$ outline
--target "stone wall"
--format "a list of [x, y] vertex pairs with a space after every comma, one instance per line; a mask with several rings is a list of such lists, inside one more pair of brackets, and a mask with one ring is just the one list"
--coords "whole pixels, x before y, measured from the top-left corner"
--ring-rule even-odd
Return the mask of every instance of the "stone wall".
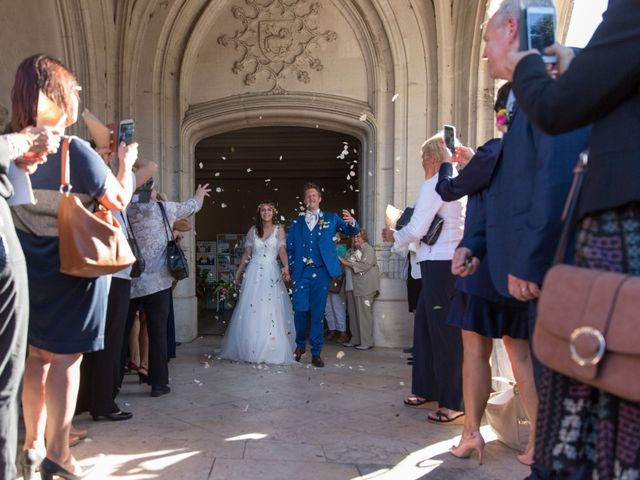
[[[255, 126], [318, 126], [351, 135], [362, 143], [365, 170], [373, 173], [362, 181], [361, 221], [370, 232], [378, 232], [384, 227], [384, 211], [388, 202], [401, 207], [412, 204], [423, 177], [419, 157], [419, 145], [445, 123], [456, 124], [460, 137], [473, 147], [494, 135], [491, 109], [494, 89], [482, 61], [481, 25], [486, 19], [485, 0], [315, 0], [262, 0], [256, 3], [241, 0], [26, 0], [6, 3], [0, 23], [0, 40], [5, 47], [0, 64], [0, 107], [9, 105], [9, 91], [17, 63], [28, 55], [42, 50], [62, 58], [76, 73], [83, 86], [82, 101], [103, 119], [136, 118], [140, 155], [160, 162], [159, 187], [173, 198], [186, 198], [192, 193], [195, 179], [194, 154], [196, 144], [205, 137], [232, 130]], [[391, 258], [375, 234], [370, 235], [384, 271], [383, 294], [375, 304], [376, 344], [390, 346], [407, 345], [411, 335], [403, 284], [398, 275], [402, 259]], [[182, 281], [175, 292], [179, 339], [188, 340], [196, 336], [194, 282]], [[567, 22], [569, 0], [560, 2], [561, 22]], [[194, 238], [187, 238], [187, 253], [193, 261]]]

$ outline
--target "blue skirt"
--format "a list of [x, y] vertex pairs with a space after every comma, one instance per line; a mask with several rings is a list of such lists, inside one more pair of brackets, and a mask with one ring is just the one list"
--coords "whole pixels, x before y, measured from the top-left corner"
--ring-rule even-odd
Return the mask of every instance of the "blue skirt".
[[505, 336], [520, 339], [529, 339], [528, 316], [528, 308], [525, 303], [517, 304], [508, 301], [504, 303], [491, 301], [482, 297], [456, 290], [453, 296], [447, 323], [448, 325], [455, 326], [467, 331], [471, 331], [483, 336], [493, 338], [501, 338]]

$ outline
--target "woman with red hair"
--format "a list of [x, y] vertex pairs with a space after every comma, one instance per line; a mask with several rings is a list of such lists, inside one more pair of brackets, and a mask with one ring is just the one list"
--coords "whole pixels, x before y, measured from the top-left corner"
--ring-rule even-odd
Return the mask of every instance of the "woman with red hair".
[[[57, 222], [61, 177], [61, 156], [59, 152], [48, 157], [31, 176], [31, 180], [36, 203], [14, 206], [12, 212], [18, 236], [26, 257], [29, 292], [28, 356], [26, 361], [22, 402], [26, 430], [23, 456], [21, 462], [24, 480], [30, 480], [39, 463], [42, 480], [52, 479], [54, 475], [68, 479], [83, 478], [91, 469], [78, 466], [69, 449], [69, 433], [76, 402], [82, 353], [103, 349], [109, 277], [81, 278], [60, 273], [59, 244]], [[61, 62], [45, 55], [35, 55], [23, 61], [18, 68], [12, 93], [11, 131], [20, 131], [37, 123], [38, 101], [41, 93], [61, 110], [64, 127], [77, 122], [80, 86], [74, 76]], [[119, 146], [120, 169], [115, 177], [88, 143], [76, 137], [69, 137], [70, 178], [74, 193], [89, 210], [98, 202], [110, 210], [122, 210], [130, 201], [132, 193], [131, 169], [137, 157], [137, 145]]]

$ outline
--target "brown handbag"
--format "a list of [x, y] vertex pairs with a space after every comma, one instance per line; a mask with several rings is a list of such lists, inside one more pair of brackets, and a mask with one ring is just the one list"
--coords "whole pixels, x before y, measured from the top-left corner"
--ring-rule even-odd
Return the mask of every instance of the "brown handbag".
[[640, 380], [637, 373], [640, 369], [640, 278], [619, 273], [596, 270], [560, 264], [564, 260], [573, 222], [578, 195], [582, 182], [587, 161], [586, 154], [582, 154], [579, 164], [575, 171], [574, 180], [563, 214], [565, 223], [554, 265], [546, 274], [540, 299], [533, 341], [535, 354], [543, 364], [556, 371], [624, 399], [636, 402], [640, 401]]
[[60, 190], [61, 196], [58, 212], [60, 271], [65, 274], [78, 277], [93, 278], [104, 275], [114, 273], [131, 265], [136, 261], [126, 238], [120, 227], [119, 223], [113, 216], [111, 212], [98, 203], [95, 212], [88, 211], [77, 196], [71, 193], [69, 158], [69, 137], [64, 137], [61, 149], [61, 183]]

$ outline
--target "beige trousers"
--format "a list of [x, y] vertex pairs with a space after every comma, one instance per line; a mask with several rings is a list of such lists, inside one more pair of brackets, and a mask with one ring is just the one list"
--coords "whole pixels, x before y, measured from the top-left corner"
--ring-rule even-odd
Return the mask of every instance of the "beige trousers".
[[351, 331], [351, 343], [365, 347], [369, 347], [374, 346], [373, 339], [373, 315], [372, 308], [374, 300], [374, 295], [372, 294], [365, 296], [354, 296], [353, 291], [346, 292], [349, 320], [349, 327]]

